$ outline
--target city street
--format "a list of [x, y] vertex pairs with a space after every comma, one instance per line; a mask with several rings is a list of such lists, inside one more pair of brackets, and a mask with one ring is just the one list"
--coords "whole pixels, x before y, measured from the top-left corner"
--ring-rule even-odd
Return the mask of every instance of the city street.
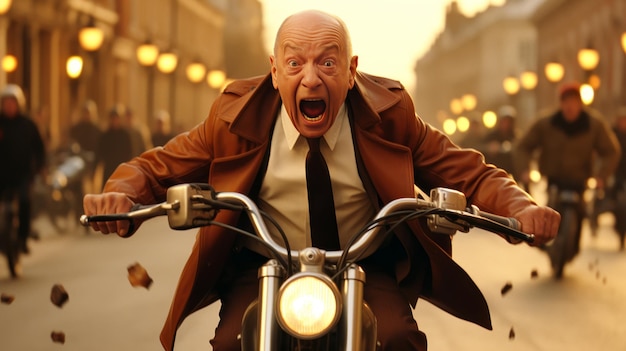
[[[134, 237], [127, 239], [95, 233], [84, 234], [81, 229], [74, 233], [58, 234], [51, 230], [44, 219], [39, 219], [36, 224], [41, 233], [42, 239], [31, 243], [31, 254], [23, 260], [24, 277], [15, 281], [10, 279], [4, 262], [0, 263], [0, 293], [13, 295], [16, 299], [10, 304], [0, 304], [0, 349], [8, 351], [21, 350], [35, 351], [52, 350], [160, 350], [158, 335], [169, 306], [178, 276], [194, 240], [195, 231], [177, 232], [168, 229], [166, 219], [162, 218], [146, 222]], [[604, 214], [601, 218], [602, 226], [596, 238], [584, 232], [581, 254], [566, 269], [564, 280], [556, 282], [551, 278], [548, 259], [542, 252], [524, 245], [513, 246], [496, 236], [479, 230], [456, 234], [454, 257], [469, 273], [484, 293], [490, 306], [494, 330], [489, 331], [453, 317], [421, 300], [414, 311], [420, 327], [428, 335], [430, 351], [572, 350], [617, 351], [626, 349], [626, 252], [617, 252], [617, 237], [610, 229], [611, 218]], [[182, 326], [177, 341], [177, 350], [210, 350], [209, 341], [217, 321], [217, 304], [190, 317]], [[137, 262], [145, 267], [154, 281], [150, 288], [132, 287], [127, 279], [127, 266]], [[69, 300], [61, 309], [50, 302], [50, 293], [53, 284], [62, 284], [69, 295]], [[64, 344], [54, 343], [49, 335], [54, 331], [61, 331], [67, 336]], [[503, 296], [500, 291], [509, 282], [512, 288]]]

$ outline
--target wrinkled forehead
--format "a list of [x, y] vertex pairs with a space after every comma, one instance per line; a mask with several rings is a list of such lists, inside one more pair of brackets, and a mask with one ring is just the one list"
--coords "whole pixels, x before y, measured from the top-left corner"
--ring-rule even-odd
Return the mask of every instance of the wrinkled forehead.
[[286, 19], [281, 26], [277, 34], [274, 50], [275, 55], [281, 53], [287, 48], [303, 49], [308, 46], [321, 46], [325, 48], [335, 48], [339, 51], [351, 55], [351, 45], [349, 35], [344, 23], [340, 19], [324, 13], [314, 11], [310, 11], [290, 16]]

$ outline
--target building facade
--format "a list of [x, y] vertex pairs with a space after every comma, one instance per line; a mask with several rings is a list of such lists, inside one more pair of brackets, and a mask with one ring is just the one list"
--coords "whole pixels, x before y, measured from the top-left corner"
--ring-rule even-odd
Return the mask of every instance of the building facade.
[[[427, 53], [415, 63], [416, 87], [414, 94], [417, 113], [436, 127], [441, 128], [445, 119], [456, 119], [462, 115], [479, 116], [486, 111], [497, 111], [500, 106], [511, 105], [517, 109], [519, 125], [523, 130], [537, 117], [557, 107], [558, 101], [556, 94], [559, 84], [568, 81], [588, 82], [594, 89], [594, 96], [589, 105], [605, 115], [610, 123], [619, 107], [626, 105], [626, 66], [625, 47], [621, 44], [622, 36], [626, 31], [626, 0], [509, 0], [503, 5], [489, 8], [473, 17], [468, 17], [459, 12], [458, 5], [453, 1], [446, 10], [446, 25]], [[597, 64], [592, 68], [583, 68], [578, 58], [581, 49], [593, 49], [597, 56]], [[546, 73], [549, 64], [558, 66], [561, 73], [551, 80]], [[473, 96], [474, 106], [453, 107], [466, 96]], [[505, 80], [514, 85], [512, 90], [505, 89]]]
[[[536, 50], [537, 32], [530, 17], [543, 0], [509, 0], [504, 6], [492, 6], [473, 17], [468, 17], [461, 13], [455, 0], [447, 6], [445, 29], [436, 39], [427, 53], [417, 61], [415, 68], [416, 78], [416, 87], [414, 97], [418, 114], [436, 127], [441, 128], [444, 120], [461, 116], [478, 118], [486, 110], [497, 111], [502, 105], [518, 105], [519, 115], [528, 120], [534, 109], [533, 96], [520, 90], [517, 95], [509, 94], [503, 89], [503, 80], [507, 77], [517, 77], [523, 72], [536, 70]], [[454, 107], [460, 102], [462, 107]], [[462, 102], [470, 100], [469, 104]]]
[[[22, 0], [12, 0], [8, 11], [0, 16], [0, 58], [11, 57], [17, 64], [16, 68], [4, 66], [0, 73], [0, 86], [10, 83], [18, 84], [24, 89], [29, 110], [49, 139], [49, 149], [53, 150], [67, 143], [67, 131], [77, 118], [78, 109], [89, 98], [97, 103], [101, 126], [106, 127], [107, 112], [114, 104], [121, 103], [132, 110], [138, 122], [150, 128], [154, 112], [163, 109], [169, 112], [176, 130], [186, 130], [203, 120], [208, 113], [210, 106], [223, 87], [223, 81], [227, 79], [224, 44], [227, 13], [230, 9], [218, 0]], [[159, 57], [166, 53], [176, 54], [177, 62], [172, 72], [166, 74], [156, 62], [141, 64], [136, 50], [145, 43], [155, 44]], [[94, 51], [84, 49], [78, 41], [79, 30], [94, 25], [105, 35], [102, 44]], [[71, 79], [67, 68], [68, 58], [77, 56], [83, 62], [79, 75]], [[210, 86], [208, 82], [209, 73], [221, 73], [222, 84]], [[195, 64], [197, 78], [193, 78], [187, 72], [190, 64]], [[252, 35], [261, 40], [261, 32], [257, 29]], [[249, 0], [250, 6], [258, 5], [258, 0]], [[259, 8], [255, 16], [262, 16]]]

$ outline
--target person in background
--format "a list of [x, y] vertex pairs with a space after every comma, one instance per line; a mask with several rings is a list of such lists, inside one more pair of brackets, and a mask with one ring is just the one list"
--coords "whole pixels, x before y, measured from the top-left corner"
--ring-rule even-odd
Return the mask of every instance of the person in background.
[[[344, 247], [351, 236], [372, 219], [380, 207], [400, 197], [414, 197], [415, 185], [423, 189], [450, 187], [465, 193], [470, 202], [489, 212], [518, 218], [524, 231], [535, 234], [535, 246], [551, 240], [557, 232], [559, 215], [551, 209], [539, 205], [503, 171], [486, 165], [481, 154], [469, 149], [460, 149], [443, 134], [417, 117], [410, 95], [399, 82], [357, 71], [358, 56], [353, 55], [350, 35], [344, 22], [337, 17], [320, 11], [304, 11], [288, 17], [278, 31], [268, 75], [232, 82], [217, 98], [204, 122], [168, 142], [166, 148], [154, 148], [118, 168], [107, 183], [102, 194], [89, 194], [84, 199], [85, 215], [126, 212], [136, 203], [150, 204], [164, 200], [168, 187], [182, 183], [208, 183], [218, 190], [246, 193], [288, 233], [291, 248], [303, 249], [312, 243], [308, 194], [322, 189], [307, 189], [305, 160], [310, 144], [315, 147], [317, 142], [330, 171], [337, 222], [334, 239]], [[380, 351], [426, 350], [426, 336], [418, 327], [411, 310], [422, 296], [457, 317], [492, 328], [486, 300], [468, 275], [451, 259], [451, 237], [431, 233], [416, 220], [397, 229], [387, 243], [370, 256], [360, 261], [367, 275], [364, 298], [376, 316]], [[258, 294], [257, 269], [268, 260], [265, 251], [238, 241], [230, 230], [220, 226], [207, 226], [200, 229], [196, 244], [184, 269], [161, 338], [163, 348], [172, 351], [177, 329], [188, 315], [220, 299], [220, 320], [211, 343], [214, 351], [239, 350], [242, 315]], [[126, 236], [131, 235], [127, 221], [90, 224], [94, 230]], [[244, 225], [244, 216], [227, 211], [219, 213], [215, 221], [235, 225]]]
[[132, 157], [137, 156], [152, 147], [149, 136], [149, 132], [144, 132], [145, 126], [142, 127], [136, 120], [135, 115], [133, 110], [126, 106], [125, 111], [124, 120], [123, 122], [125, 125], [131, 138], [132, 148]]
[[17, 195], [19, 202], [19, 226], [18, 233], [20, 248], [24, 253], [29, 253], [28, 238], [31, 233], [31, 212], [32, 202], [31, 195], [35, 178], [37, 174], [43, 171], [45, 164], [45, 149], [43, 140], [37, 127], [26, 111], [26, 99], [20, 86], [13, 84], [7, 84], [0, 93], [0, 168], [0, 195], [5, 201]]
[[76, 142], [80, 148], [81, 151], [95, 153], [98, 143], [103, 132], [98, 123], [98, 113], [97, 104], [92, 100], [88, 100], [81, 106], [77, 122], [70, 127], [69, 134], [70, 142]]
[[612, 203], [611, 209], [615, 219], [614, 226], [615, 231], [621, 236], [620, 245], [620, 249], [624, 250], [624, 233], [626, 233], [626, 107], [622, 107], [618, 111], [613, 128], [615, 134], [620, 145], [621, 155], [613, 179], [613, 183], [608, 195]]
[[[620, 157], [620, 147], [615, 135], [603, 118], [595, 111], [584, 107], [580, 93], [580, 84], [576, 82], [562, 84], [559, 90], [559, 108], [551, 114], [535, 121], [521, 139], [516, 148], [515, 157], [516, 169], [520, 170], [520, 180], [527, 185], [530, 180], [529, 169], [531, 160], [537, 153], [539, 171], [547, 180], [549, 188], [577, 192], [581, 199], [589, 178], [596, 179], [597, 189], [603, 189], [608, 178], [613, 174]], [[580, 239], [582, 219], [586, 216], [584, 205], [581, 203], [577, 226], [576, 253], [580, 251]], [[554, 278], [561, 279], [563, 272], [556, 269]]]
[[474, 115], [468, 117], [469, 121], [469, 126], [467, 130], [460, 140], [459, 139], [458, 145], [464, 148], [470, 148], [482, 153], [484, 149], [485, 144], [484, 139], [485, 132], [483, 124], [479, 117]]
[[495, 127], [484, 136], [484, 146], [483, 153], [487, 162], [495, 165], [500, 168], [505, 170], [510, 174], [516, 178], [514, 172], [513, 150], [514, 144], [517, 141], [518, 135], [516, 128], [516, 112], [515, 108], [509, 105], [505, 105], [500, 108], [498, 112], [498, 118]]
[[99, 139], [97, 147], [95, 160], [97, 165], [102, 166], [102, 180], [106, 181], [114, 171], [121, 163], [129, 161], [133, 156], [133, 148], [131, 136], [124, 123], [125, 114], [124, 105], [117, 104], [110, 109], [108, 116], [108, 128], [102, 134]]
[[163, 146], [171, 139], [176, 135], [171, 132], [171, 123], [170, 116], [168, 112], [164, 110], [160, 110], [156, 112], [154, 120], [154, 129], [151, 134], [152, 144], [154, 147], [159, 146]]

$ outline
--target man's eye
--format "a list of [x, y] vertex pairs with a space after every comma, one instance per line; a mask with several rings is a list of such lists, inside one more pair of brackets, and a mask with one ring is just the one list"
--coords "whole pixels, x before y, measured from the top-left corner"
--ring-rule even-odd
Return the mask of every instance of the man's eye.
[[298, 65], [298, 63], [294, 60], [289, 60], [287, 63], [288, 66], [291, 67], [297, 67]]
[[334, 66], [334, 62], [331, 60], [327, 60], [323, 62], [323, 66], [327, 67], [331, 67]]

